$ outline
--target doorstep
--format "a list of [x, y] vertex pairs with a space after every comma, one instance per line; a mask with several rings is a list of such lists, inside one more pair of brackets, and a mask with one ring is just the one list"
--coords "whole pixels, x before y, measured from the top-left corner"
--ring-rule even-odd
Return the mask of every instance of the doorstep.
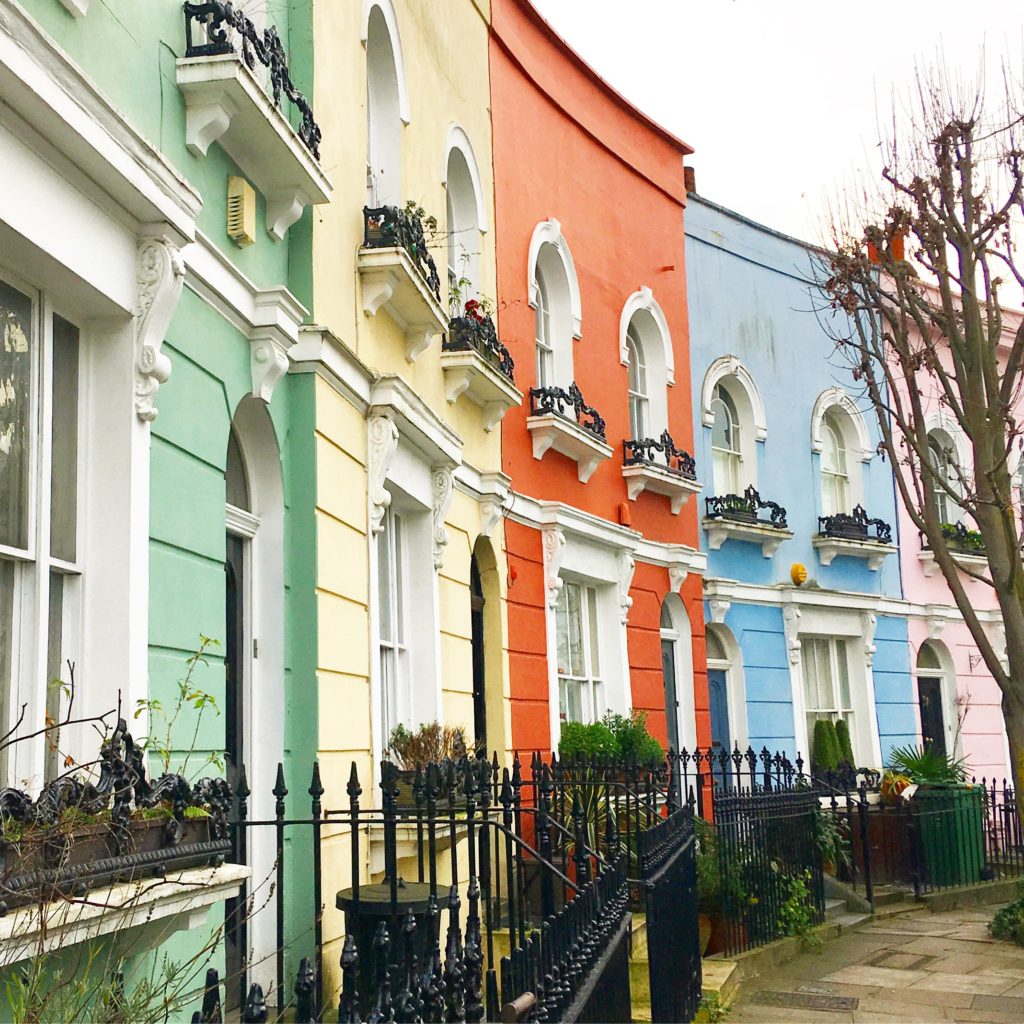
[[125, 946], [126, 956], [159, 946], [176, 931], [201, 927], [205, 922], [211, 906], [238, 895], [252, 870], [244, 865], [225, 864], [218, 867], [204, 867], [169, 873], [164, 877], [149, 877], [95, 889], [82, 898], [53, 900], [41, 906], [37, 904], [20, 907], [0, 918], [0, 962], [7, 966], [53, 950], [116, 933], [118, 942]]

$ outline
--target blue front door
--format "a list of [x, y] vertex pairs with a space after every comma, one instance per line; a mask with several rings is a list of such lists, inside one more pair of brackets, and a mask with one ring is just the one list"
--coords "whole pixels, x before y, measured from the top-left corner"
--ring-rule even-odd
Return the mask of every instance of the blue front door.
[[708, 669], [709, 700], [711, 725], [712, 747], [716, 756], [722, 748], [727, 752], [731, 750], [732, 744], [730, 735], [726, 673], [723, 669]]

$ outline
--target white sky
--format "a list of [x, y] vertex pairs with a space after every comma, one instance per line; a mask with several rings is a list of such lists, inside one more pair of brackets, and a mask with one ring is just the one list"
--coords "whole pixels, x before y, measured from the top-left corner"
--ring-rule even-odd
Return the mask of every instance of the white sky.
[[767, 225], [809, 241], [818, 241], [826, 200], [846, 183], [877, 171], [878, 116], [891, 110], [892, 91], [901, 96], [912, 82], [915, 64], [943, 63], [948, 70], [973, 79], [984, 73], [990, 91], [1002, 92], [1001, 61], [1010, 54], [1014, 70], [1024, 75], [1024, 0], [863, 0], [840, 3], [830, 0], [532, 0], [543, 16], [592, 67], [633, 103], [693, 147], [698, 192]]

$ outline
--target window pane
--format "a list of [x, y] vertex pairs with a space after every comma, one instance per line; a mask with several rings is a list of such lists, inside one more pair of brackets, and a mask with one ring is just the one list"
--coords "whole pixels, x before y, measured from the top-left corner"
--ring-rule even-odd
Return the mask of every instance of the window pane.
[[712, 434], [712, 447], [727, 450], [731, 449], [731, 421], [728, 410], [724, 402], [717, 398], [711, 402], [711, 409], [713, 417]]
[[391, 567], [391, 593], [394, 622], [393, 636], [396, 643], [402, 646], [405, 642], [405, 631], [404, 612], [405, 590], [404, 575], [405, 519], [397, 514], [392, 514], [392, 525], [393, 563]]
[[23, 549], [28, 545], [29, 465], [33, 432], [31, 418], [33, 340], [32, 303], [29, 297], [0, 281], [0, 543]]
[[[63, 618], [63, 593], [64, 577], [59, 573], [51, 571], [49, 581], [48, 615], [47, 670], [46, 680], [47, 688], [46, 707], [47, 725], [52, 725], [60, 720], [62, 688], [59, 681], [70, 682], [65, 678], [62, 642]], [[47, 781], [60, 775], [59, 750], [59, 732], [55, 731], [46, 735], [44, 776]]]
[[805, 705], [808, 712], [818, 707], [817, 686], [817, 664], [815, 658], [814, 640], [806, 637], [801, 643], [801, 663], [803, 672]]
[[385, 512], [382, 530], [377, 537], [379, 635], [382, 642], [391, 642], [393, 638], [392, 603], [392, 516], [390, 512]]
[[847, 642], [836, 640], [835, 644], [837, 668], [838, 672], [840, 707], [844, 710], [850, 710], [852, 706], [850, 687]]
[[[12, 672], [13, 654], [14, 563], [6, 561], [0, 561], [0, 735], [5, 734], [11, 726], [9, 715], [12, 702], [10, 698], [13, 686]], [[0, 751], [0, 787], [7, 785], [5, 752]]]
[[830, 650], [828, 641], [818, 637], [814, 642], [815, 648], [817, 687], [817, 702], [815, 706], [819, 709], [832, 710], [836, 709], [836, 702]]
[[561, 676], [569, 673], [570, 658], [569, 653], [569, 640], [566, 585], [564, 583], [558, 593], [556, 608], [557, 662], [557, 671]]
[[225, 499], [227, 504], [246, 511], [251, 511], [249, 491], [244, 462], [235, 430], [231, 429], [229, 433], [226, 462], [225, 477]]
[[76, 557], [79, 350], [79, 333], [76, 327], [58, 316], [53, 317], [52, 379], [50, 512], [51, 532], [50, 552], [52, 556], [72, 563]]
[[560, 702], [560, 717], [562, 721], [571, 721], [580, 722], [584, 721], [582, 685], [579, 681], [563, 678], [559, 680]]
[[589, 639], [591, 670], [591, 675], [594, 679], [600, 676], [597, 609], [597, 597], [595, 588], [586, 588], [589, 608]]
[[582, 602], [583, 596], [582, 589], [579, 585], [567, 583], [564, 588], [567, 592], [567, 614], [569, 657], [569, 674], [575, 676], [583, 676], [585, 672], [583, 645], [583, 615]]

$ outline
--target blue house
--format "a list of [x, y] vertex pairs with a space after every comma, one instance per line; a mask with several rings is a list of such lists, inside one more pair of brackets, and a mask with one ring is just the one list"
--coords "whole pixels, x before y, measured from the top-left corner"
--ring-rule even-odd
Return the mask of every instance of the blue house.
[[691, 194], [686, 217], [687, 269], [696, 460], [701, 481], [701, 543], [708, 556], [705, 591], [708, 673], [713, 741], [719, 745], [808, 754], [816, 718], [847, 721], [856, 760], [862, 766], [880, 766], [892, 745], [916, 741], [915, 693], [910, 670], [906, 610], [901, 591], [894, 484], [890, 467], [878, 452], [878, 428], [868, 402], [853, 389], [849, 369], [832, 356], [833, 344], [814, 312], [821, 299], [812, 294], [810, 247]]

